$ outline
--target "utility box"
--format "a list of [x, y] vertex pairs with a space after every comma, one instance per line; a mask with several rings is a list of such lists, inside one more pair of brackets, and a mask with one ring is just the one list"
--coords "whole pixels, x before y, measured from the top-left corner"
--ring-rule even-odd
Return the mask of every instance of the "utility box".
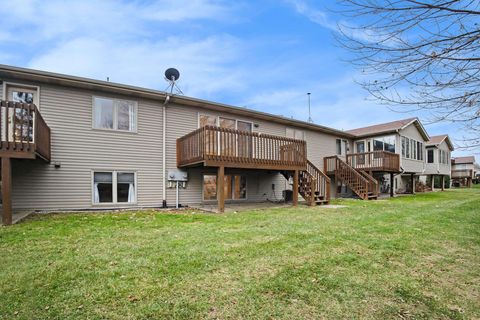
[[188, 173], [184, 171], [175, 169], [177, 170], [169, 170], [168, 173], [168, 181], [187, 182], [188, 180]]

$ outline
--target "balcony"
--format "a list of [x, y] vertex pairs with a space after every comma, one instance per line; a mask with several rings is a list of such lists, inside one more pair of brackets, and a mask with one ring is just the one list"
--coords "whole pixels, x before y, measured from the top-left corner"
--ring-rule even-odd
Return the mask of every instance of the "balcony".
[[473, 178], [473, 170], [471, 169], [464, 169], [462, 170], [452, 170], [451, 173], [451, 178], [454, 179], [469, 178]]
[[386, 151], [377, 151], [367, 152], [363, 153], [347, 154], [346, 161], [349, 165], [358, 170], [367, 171], [390, 172], [400, 172], [400, 159], [399, 154], [394, 153]]
[[34, 159], [38, 157], [49, 162], [51, 157], [50, 150], [50, 130], [39, 111], [35, 105], [8, 101], [0, 100], [0, 158], [9, 158]]
[[254, 132], [250, 132], [224, 128], [213, 126], [205, 126], [177, 139], [177, 166], [182, 167], [203, 166], [254, 169], [279, 170], [305, 170], [307, 163], [306, 141]]

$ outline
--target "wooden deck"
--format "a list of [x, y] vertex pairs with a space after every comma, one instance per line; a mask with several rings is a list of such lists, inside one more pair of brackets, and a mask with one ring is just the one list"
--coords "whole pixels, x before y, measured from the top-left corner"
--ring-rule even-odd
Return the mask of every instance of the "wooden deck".
[[400, 158], [399, 154], [394, 153], [386, 151], [373, 151], [371, 152], [359, 153], [351, 154], [347, 154], [346, 161], [349, 165], [358, 170], [378, 172], [392, 172], [396, 173], [400, 172]]
[[34, 159], [39, 157], [49, 162], [51, 157], [50, 142], [50, 130], [36, 106], [32, 104], [17, 103], [8, 101], [0, 100], [0, 157], [26, 159]]
[[12, 184], [11, 163], [11, 159], [34, 159], [39, 158], [49, 162], [51, 158], [51, 151], [50, 140], [51, 136], [50, 129], [44, 120], [37, 107], [33, 104], [29, 104], [0, 100], [0, 147], [1, 169], [2, 211], [2, 224], [7, 225], [12, 224], [12, 211], [11, 188]]
[[452, 170], [451, 173], [451, 177], [452, 179], [463, 178], [473, 178], [473, 170], [471, 169], [464, 169], [462, 170]]
[[223, 128], [212, 126], [205, 126], [177, 139], [177, 166], [182, 167], [203, 166], [254, 169], [279, 170], [305, 170], [307, 165], [306, 141], [254, 132], [249, 132]]

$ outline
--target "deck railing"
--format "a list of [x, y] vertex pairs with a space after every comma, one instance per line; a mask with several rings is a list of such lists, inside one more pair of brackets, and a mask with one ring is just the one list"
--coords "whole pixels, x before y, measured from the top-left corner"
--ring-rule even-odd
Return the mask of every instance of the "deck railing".
[[400, 172], [400, 159], [399, 154], [394, 153], [386, 151], [380, 151], [365, 152], [363, 153], [347, 154], [346, 159], [348, 164], [357, 169], [368, 171]]
[[0, 156], [5, 155], [12, 158], [34, 158], [38, 155], [49, 162], [51, 156], [50, 145], [50, 130], [43, 118], [38, 109], [34, 104], [30, 104], [0, 100]]
[[451, 178], [473, 178], [473, 170], [471, 169], [461, 169], [459, 170], [452, 170], [451, 173]]
[[306, 141], [254, 132], [250, 132], [224, 128], [213, 126], [205, 126], [177, 139], [177, 163], [178, 167], [188, 166], [204, 162], [205, 165], [226, 166], [231, 166], [241, 168], [264, 168], [284, 170], [288, 170], [305, 169], [307, 162], [306, 145]]

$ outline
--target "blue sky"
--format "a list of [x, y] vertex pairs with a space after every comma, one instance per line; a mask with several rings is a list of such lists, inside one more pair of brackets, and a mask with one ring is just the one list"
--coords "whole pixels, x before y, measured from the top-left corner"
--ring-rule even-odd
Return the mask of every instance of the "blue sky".
[[[368, 94], [354, 81], [361, 79], [359, 72], [347, 63], [348, 53], [337, 45], [333, 36], [337, 22], [343, 19], [327, 9], [335, 9], [335, 0], [321, 1], [294, 0], [284, 1], [214, 1], [208, 0], [116, 1], [57, 0], [47, 1], [23, 0], [9, 1], [1, 0], [0, 11], [3, 26], [0, 30], [0, 63], [75, 75], [129, 84], [163, 90], [168, 86], [163, 77], [165, 68], [176, 67], [182, 74], [178, 84], [186, 95], [259, 110], [303, 120], [308, 119], [307, 92], [311, 92], [312, 116], [315, 123], [346, 130], [357, 127], [414, 116], [427, 121], [428, 115], [395, 112], [370, 100]], [[453, 138], [462, 136], [461, 129], [450, 124], [432, 124], [426, 126], [431, 135], [447, 133]], [[479, 154], [480, 150], [457, 152], [453, 155]]]

